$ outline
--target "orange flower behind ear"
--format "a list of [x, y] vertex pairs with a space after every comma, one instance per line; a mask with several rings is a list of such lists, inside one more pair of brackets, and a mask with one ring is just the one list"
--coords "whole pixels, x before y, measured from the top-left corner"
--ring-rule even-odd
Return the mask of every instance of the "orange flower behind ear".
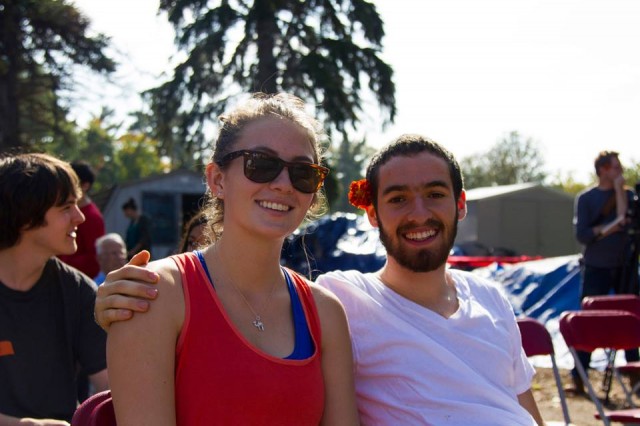
[[371, 187], [369, 182], [365, 178], [357, 181], [353, 181], [350, 186], [348, 197], [350, 204], [358, 208], [365, 210], [372, 204], [372, 200]]

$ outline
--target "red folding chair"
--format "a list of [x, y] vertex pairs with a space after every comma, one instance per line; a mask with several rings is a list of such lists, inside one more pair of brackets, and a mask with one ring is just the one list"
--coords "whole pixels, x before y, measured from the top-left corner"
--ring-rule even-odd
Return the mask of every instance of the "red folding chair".
[[532, 318], [519, 318], [517, 321], [520, 331], [522, 339], [522, 345], [525, 352], [528, 357], [540, 355], [546, 355], [550, 357], [554, 376], [560, 399], [564, 420], [564, 424], [568, 426], [571, 423], [566, 399], [555, 357], [555, 353], [551, 335], [542, 323]]
[[623, 310], [631, 312], [637, 315], [640, 314], [640, 297], [632, 294], [620, 294], [616, 295], [606, 295], [585, 297], [582, 301], [582, 309], [608, 309]]
[[97, 393], [87, 399], [76, 409], [71, 422], [71, 426], [116, 426], [116, 422], [114, 409], [110, 391], [109, 390]]
[[586, 387], [590, 398], [595, 405], [597, 410], [595, 417], [602, 420], [604, 424], [608, 426], [611, 422], [634, 423], [640, 423], [640, 409], [634, 408], [619, 410], [605, 411], [601, 402], [594, 390], [586, 370], [579, 361], [577, 351], [587, 351], [592, 352], [597, 349], [625, 350], [640, 347], [640, 317], [626, 311], [604, 310], [583, 310], [581, 311], [568, 311], [562, 314], [560, 321], [560, 331], [574, 359], [576, 368]]
[[[622, 378], [622, 374], [633, 375], [640, 375], [640, 361], [628, 362], [624, 365], [615, 367], [616, 350], [610, 350], [607, 355], [608, 360], [603, 381], [603, 388], [605, 391], [605, 399], [608, 403], [609, 393], [611, 388], [612, 376], [619, 382], [625, 394], [627, 401], [630, 406], [636, 406], [632, 400], [632, 396], [640, 387], [640, 382], [635, 384], [631, 381], [632, 389], [628, 388]], [[640, 296], [629, 294], [622, 294], [620, 295], [612, 295], [592, 296], [584, 298], [582, 302], [582, 309], [587, 310], [600, 309], [598, 310], [606, 309], [621, 310], [630, 312], [640, 317]]]

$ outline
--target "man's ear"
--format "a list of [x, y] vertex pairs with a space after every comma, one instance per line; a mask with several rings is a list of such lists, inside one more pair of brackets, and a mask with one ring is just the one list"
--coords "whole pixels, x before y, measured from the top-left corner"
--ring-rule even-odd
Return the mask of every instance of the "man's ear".
[[462, 220], [466, 217], [467, 213], [466, 198], [466, 191], [462, 190], [459, 197], [457, 201], [458, 217], [458, 221]]
[[368, 207], [367, 206], [366, 212], [368, 219], [371, 225], [376, 228], [378, 227], [378, 223], [377, 214], [373, 204]]
[[224, 199], [224, 175], [218, 165], [213, 162], [209, 162], [206, 167], [205, 173], [208, 186], [212, 194], [216, 197], [220, 199]]

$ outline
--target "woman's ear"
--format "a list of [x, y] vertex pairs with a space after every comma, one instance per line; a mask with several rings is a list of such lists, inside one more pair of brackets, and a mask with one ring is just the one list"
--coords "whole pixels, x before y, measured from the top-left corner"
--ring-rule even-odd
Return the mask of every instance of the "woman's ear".
[[224, 174], [217, 164], [209, 162], [206, 167], [205, 173], [208, 186], [211, 192], [216, 198], [223, 199], [224, 197]]

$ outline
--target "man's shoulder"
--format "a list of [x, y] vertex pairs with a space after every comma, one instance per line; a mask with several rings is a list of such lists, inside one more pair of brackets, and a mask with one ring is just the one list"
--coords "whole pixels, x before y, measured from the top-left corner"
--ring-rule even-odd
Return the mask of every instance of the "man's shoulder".
[[598, 186], [592, 186], [586, 188], [579, 192], [576, 196], [577, 199], [584, 197], [591, 197], [605, 194], [608, 191], [604, 191], [598, 188]]
[[497, 286], [497, 282], [489, 278], [483, 276], [475, 272], [468, 271], [450, 268], [448, 271], [456, 281], [462, 280], [473, 286], [484, 286], [493, 287]]
[[501, 284], [496, 281], [479, 275], [473, 272], [451, 269], [450, 272], [457, 285], [457, 288], [466, 291], [471, 295], [479, 296], [484, 295], [501, 298], [506, 297], [504, 289]]
[[335, 270], [333, 271], [327, 272], [320, 275], [316, 278], [316, 281], [336, 280], [343, 281], [359, 280], [363, 278], [366, 274], [356, 270]]
[[334, 290], [341, 287], [346, 288], [352, 287], [361, 288], [367, 287], [372, 281], [372, 274], [365, 273], [355, 270], [347, 270], [345, 271], [337, 270], [322, 274], [316, 278], [316, 284]]
[[91, 288], [94, 292], [97, 287], [93, 280], [85, 274], [77, 269], [65, 263], [56, 257], [53, 257], [48, 260], [43, 274], [54, 274], [58, 277], [59, 281], [65, 285], [70, 285], [77, 288]]

